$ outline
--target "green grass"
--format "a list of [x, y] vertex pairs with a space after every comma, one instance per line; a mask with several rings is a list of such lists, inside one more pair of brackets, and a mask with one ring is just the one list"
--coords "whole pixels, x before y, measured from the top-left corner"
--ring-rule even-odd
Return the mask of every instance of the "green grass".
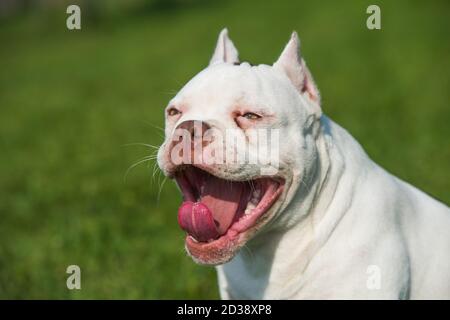
[[[322, 92], [324, 112], [351, 132], [361, 143], [372, 158], [393, 173], [445, 202], [450, 203], [449, 48], [448, 35], [450, 27], [448, 2], [377, 1], [382, 11], [382, 31], [370, 31], [365, 27], [366, 9], [372, 1], [335, 1], [317, 2], [241, 1], [212, 2], [174, 1], [169, 5], [141, 5], [138, 1], [126, 8], [84, 19], [82, 31], [72, 32], [65, 29], [65, 10], [28, 13], [0, 21], [0, 208], [0, 298], [218, 298], [214, 268], [196, 266], [184, 253], [182, 232], [177, 228], [176, 217], [179, 196], [172, 182], [166, 182], [158, 195], [163, 176], [152, 178], [153, 163], [138, 165], [123, 180], [126, 169], [140, 158], [153, 153], [150, 148], [123, 145], [138, 142], [158, 145], [162, 140], [159, 127], [163, 126], [163, 107], [176, 91], [208, 62], [219, 30], [227, 25], [243, 59], [255, 63], [273, 63], [293, 30], [298, 31], [302, 41], [303, 53]], [[82, 271], [82, 291], [69, 291], [66, 287], [66, 266], [78, 264]]]

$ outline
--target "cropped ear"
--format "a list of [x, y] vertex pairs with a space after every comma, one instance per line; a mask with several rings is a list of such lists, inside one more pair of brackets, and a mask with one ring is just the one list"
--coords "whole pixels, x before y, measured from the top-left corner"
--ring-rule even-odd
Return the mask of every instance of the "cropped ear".
[[239, 63], [238, 52], [233, 43], [228, 36], [228, 31], [226, 27], [220, 32], [215, 50], [215, 51], [210, 61], [209, 66], [218, 63], [231, 63], [229, 64]]
[[313, 104], [316, 110], [313, 110], [320, 116], [321, 112], [320, 105], [320, 94], [310, 72], [299, 52], [300, 46], [300, 42], [297, 33], [293, 32], [289, 41], [278, 59], [274, 64], [273, 67], [284, 73], [288, 77], [299, 93], [307, 97]]

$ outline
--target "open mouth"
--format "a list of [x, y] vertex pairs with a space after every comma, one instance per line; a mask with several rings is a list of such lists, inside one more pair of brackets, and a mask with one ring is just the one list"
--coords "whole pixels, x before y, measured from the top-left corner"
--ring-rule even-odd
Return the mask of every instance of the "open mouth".
[[205, 245], [227, 245], [228, 240], [233, 240], [240, 234], [252, 228], [277, 199], [282, 192], [283, 182], [278, 178], [259, 178], [247, 181], [235, 181], [222, 179], [196, 167], [190, 165], [184, 167], [176, 174], [175, 178], [183, 194], [183, 202], [178, 211], [178, 221], [180, 226], [187, 234], [186, 243], [194, 246]]

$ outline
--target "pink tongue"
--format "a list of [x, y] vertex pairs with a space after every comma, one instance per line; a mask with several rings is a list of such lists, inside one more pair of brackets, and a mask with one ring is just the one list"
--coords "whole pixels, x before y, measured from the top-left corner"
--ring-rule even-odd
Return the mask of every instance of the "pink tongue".
[[217, 228], [215, 224], [213, 216], [210, 211], [205, 205], [200, 202], [195, 203], [190, 201], [185, 201], [180, 207], [178, 213], [178, 221], [181, 228], [187, 232], [196, 239], [200, 241], [204, 242], [208, 240], [217, 238], [219, 235]]
[[185, 201], [180, 207], [178, 213], [178, 220], [180, 227], [197, 240], [203, 242], [217, 238], [225, 233], [231, 225], [236, 216], [244, 209], [239, 206], [245, 190], [243, 183], [237, 182], [231, 182], [210, 176], [201, 181], [197, 181], [197, 190], [201, 190], [200, 201], [195, 203], [190, 201]]

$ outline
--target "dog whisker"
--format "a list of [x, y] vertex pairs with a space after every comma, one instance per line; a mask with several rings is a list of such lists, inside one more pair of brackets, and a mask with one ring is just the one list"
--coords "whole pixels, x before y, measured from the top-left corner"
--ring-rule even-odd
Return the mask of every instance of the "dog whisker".
[[125, 147], [128, 146], [144, 146], [154, 149], [159, 149], [159, 146], [149, 144], [145, 143], [129, 143], [127, 144], [121, 145]]
[[130, 171], [134, 168], [140, 164], [145, 163], [145, 162], [154, 160], [156, 158], [152, 155], [139, 159], [136, 163], [135, 163], [130, 166], [126, 171], [124, 175], [124, 182], [126, 182], [126, 179]]
[[158, 206], [160, 202], [160, 198], [162, 190], [164, 185], [167, 180], [167, 177], [164, 177], [164, 178], [161, 184], [160, 184], [157, 196], [157, 204]]
[[155, 178], [155, 176], [159, 169], [160, 169], [159, 166], [158, 167], [156, 160], [153, 165], [152, 178], [153, 181]]
[[[157, 132], [156, 132], [160, 138], [165, 139], [164, 135], [165, 133], [164, 129], [145, 120], [140, 120], [140, 122], [144, 123], [144, 124], [149, 126], [153, 128], [153, 129], [157, 129]], [[162, 131], [162, 135], [161, 133]]]

